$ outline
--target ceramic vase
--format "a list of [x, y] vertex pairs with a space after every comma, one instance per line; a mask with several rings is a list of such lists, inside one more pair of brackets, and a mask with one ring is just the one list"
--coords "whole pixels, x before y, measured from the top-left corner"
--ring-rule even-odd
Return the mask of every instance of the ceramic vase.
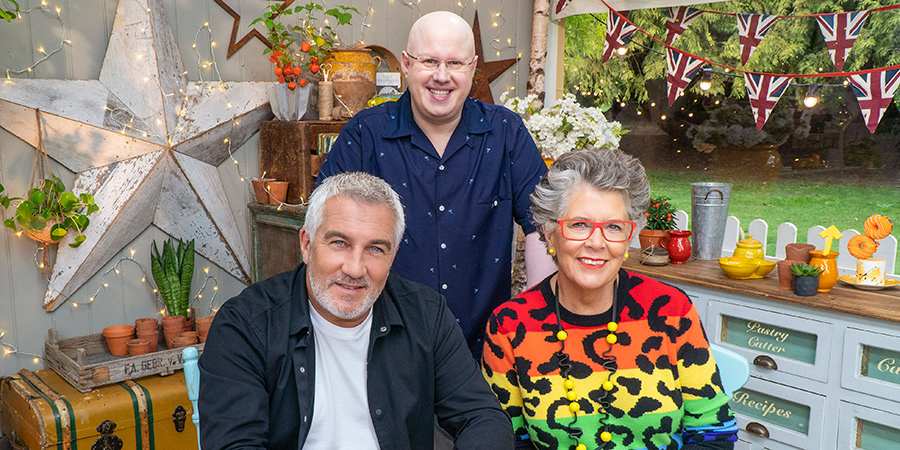
[[811, 256], [809, 252], [815, 249], [815, 246], [811, 244], [797, 243], [790, 243], [785, 246], [785, 260], [794, 260], [809, 264]]
[[797, 264], [802, 263], [802, 261], [785, 259], [787, 260], [777, 261], [777, 267], [779, 283], [780, 288], [784, 290], [792, 290], [794, 276], [789, 267], [793, 264]]
[[691, 256], [692, 252], [692, 248], [690, 240], [691, 232], [684, 230], [670, 230], [669, 235], [668, 244], [666, 248], [669, 254], [670, 261], [674, 264], [684, 264]]
[[821, 292], [818, 288], [820, 282], [819, 277], [799, 276], [795, 276], [793, 279], [793, 293], [799, 296], [814, 296], [817, 292]]
[[658, 247], [665, 248], [668, 243], [669, 230], [656, 230], [642, 229], [639, 234], [639, 240], [641, 248], [644, 249], [651, 247]]
[[764, 259], [764, 252], [762, 248], [762, 243], [754, 239], [745, 239], [736, 243], [736, 247], [733, 253], [733, 256], [754, 259]]
[[112, 325], [114, 326], [105, 327], [102, 332], [107, 344], [110, 354], [114, 356], [123, 356], [128, 354], [127, 342], [132, 339], [134, 332], [134, 327], [130, 325]]
[[810, 250], [811, 258], [809, 264], [815, 267], [822, 269], [823, 271], [818, 278], [818, 292], [825, 293], [830, 292], [831, 288], [836, 284], [838, 277], [838, 269], [836, 263], [836, 259], [839, 253], [832, 251], [825, 255], [823, 250]]
[[149, 353], [151, 346], [151, 341], [145, 338], [143, 339], [139, 338], [127, 341], [128, 354], [131, 356], [137, 356]]

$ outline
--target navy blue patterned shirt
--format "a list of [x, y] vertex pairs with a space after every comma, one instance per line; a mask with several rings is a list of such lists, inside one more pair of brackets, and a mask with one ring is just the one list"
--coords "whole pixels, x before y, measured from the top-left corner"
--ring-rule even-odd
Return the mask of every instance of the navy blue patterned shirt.
[[445, 296], [463, 331], [474, 356], [480, 356], [485, 325], [490, 312], [497, 306], [510, 298], [514, 219], [527, 234], [537, 230], [531, 220], [529, 196], [547, 170], [539, 151], [520, 117], [505, 107], [485, 103], [471, 98], [466, 100], [460, 121], [441, 158], [413, 119], [410, 96], [407, 92], [397, 102], [390, 102], [358, 112], [344, 127], [320, 171], [318, 182], [331, 175], [353, 171], [367, 172], [385, 179], [399, 195], [405, 208], [407, 226], [392, 269], [395, 273], [433, 288]]

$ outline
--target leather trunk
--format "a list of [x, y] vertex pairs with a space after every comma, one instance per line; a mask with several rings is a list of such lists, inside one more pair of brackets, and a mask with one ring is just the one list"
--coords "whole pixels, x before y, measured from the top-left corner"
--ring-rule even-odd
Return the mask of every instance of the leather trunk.
[[164, 377], [156, 375], [97, 388], [85, 393], [80, 392], [52, 370], [22, 371], [17, 374], [0, 378], [0, 421], [5, 435], [15, 434], [20, 444], [32, 450], [56, 449], [61, 450], [131, 450], [194, 450], [198, 448], [196, 428], [190, 419], [193, 409], [187, 394], [183, 370]]

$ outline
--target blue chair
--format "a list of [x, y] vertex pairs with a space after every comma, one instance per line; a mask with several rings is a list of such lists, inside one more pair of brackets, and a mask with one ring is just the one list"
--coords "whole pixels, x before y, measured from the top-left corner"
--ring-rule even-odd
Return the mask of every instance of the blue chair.
[[199, 369], [197, 364], [199, 355], [196, 347], [192, 346], [188, 346], [183, 349], [182, 354], [184, 362], [183, 369], [188, 393], [188, 397], [192, 404], [193, 409], [192, 420], [197, 430], [198, 450], [200, 449], [199, 431], [200, 433], [198, 403], [200, 376]]
[[750, 367], [749, 363], [744, 357], [737, 353], [715, 344], [710, 344], [710, 348], [719, 370], [722, 383], [726, 394], [730, 398], [733, 393], [744, 385], [750, 379]]

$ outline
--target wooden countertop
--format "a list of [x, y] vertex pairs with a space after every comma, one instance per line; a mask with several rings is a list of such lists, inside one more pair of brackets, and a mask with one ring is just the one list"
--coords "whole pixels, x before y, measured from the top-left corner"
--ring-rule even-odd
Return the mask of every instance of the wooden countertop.
[[814, 296], [808, 297], [794, 295], [792, 291], [780, 289], [778, 280], [777, 269], [761, 279], [739, 280], [728, 278], [719, 267], [717, 261], [691, 260], [684, 264], [670, 264], [663, 266], [649, 266], [640, 264], [637, 258], [633, 257], [626, 260], [623, 267], [627, 270], [661, 280], [682, 283], [778, 301], [802, 306], [827, 310], [900, 323], [900, 288], [892, 288], [874, 291], [861, 290], [839, 281], [829, 293], [819, 293]]

